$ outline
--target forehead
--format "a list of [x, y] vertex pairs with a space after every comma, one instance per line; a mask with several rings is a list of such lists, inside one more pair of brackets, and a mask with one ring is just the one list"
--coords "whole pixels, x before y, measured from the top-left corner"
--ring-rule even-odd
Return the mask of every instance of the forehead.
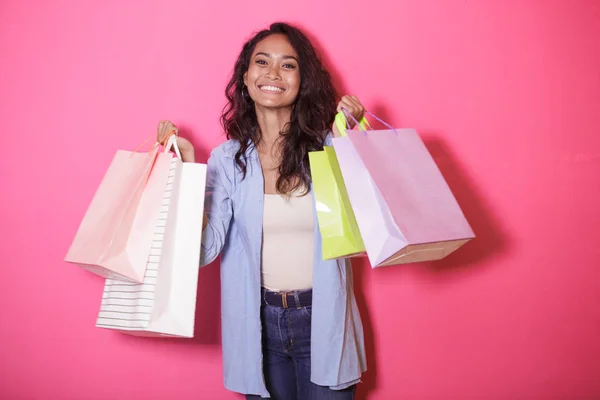
[[286, 36], [282, 34], [273, 34], [258, 42], [254, 50], [253, 55], [260, 52], [269, 54], [274, 57], [285, 56], [292, 56], [297, 57], [297, 54]]

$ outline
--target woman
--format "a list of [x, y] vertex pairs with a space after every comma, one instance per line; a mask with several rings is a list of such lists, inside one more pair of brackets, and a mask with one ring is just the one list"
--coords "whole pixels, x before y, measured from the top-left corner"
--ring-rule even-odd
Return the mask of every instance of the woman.
[[[224, 382], [227, 389], [245, 394], [247, 398], [303, 399], [352, 399], [361, 374], [366, 370], [362, 326], [354, 296], [350, 263], [344, 260], [322, 260], [321, 243], [311, 185], [308, 152], [320, 150], [331, 141], [335, 113], [343, 107], [358, 120], [364, 115], [364, 108], [354, 96], [344, 96], [336, 106], [336, 96], [329, 74], [323, 67], [312, 45], [302, 32], [288, 24], [278, 23], [258, 33], [244, 45], [226, 90], [228, 103], [221, 118], [229, 140], [213, 150], [209, 159], [201, 265], [209, 264], [221, 253], [222, 327]], [[194, 150], [189, 141], [179, 136], [177, 140], [184, 161], [194, 161]]]

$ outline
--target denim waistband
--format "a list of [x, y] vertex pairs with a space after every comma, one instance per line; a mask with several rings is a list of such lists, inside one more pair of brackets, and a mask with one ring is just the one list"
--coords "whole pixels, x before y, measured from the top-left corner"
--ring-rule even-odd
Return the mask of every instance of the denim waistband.
[[297, 308], [312, 306], [312, 289], [291, 291], [272, 291], [262, 287], [262, 304], [272, 306], [286, 308]]

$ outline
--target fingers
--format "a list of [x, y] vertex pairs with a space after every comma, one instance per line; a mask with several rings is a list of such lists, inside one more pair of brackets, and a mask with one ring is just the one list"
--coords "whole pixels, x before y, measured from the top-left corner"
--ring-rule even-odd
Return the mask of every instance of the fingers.
[[347, 95], [342, 97], [342, 98], [338, 104], [337, 111], [339, 112], [343, 108], [344, 108], [355, 116], [360, 114], [361, 118], [365, 110], [364, 108], [356, 96], [349, 96]]
[[177, 135], [178, 134], [178, 130], [176, 126], [170, 121], [166, 120], [161, 120], [159, 123], [157, 131], [157, 142], [159, 143], [163, 143], [169, 135], [173, 133]]
[[[364, 107], [356, 96], [347, 95], [342, 97], [337, 107], [337, 111], [340, 112], [343, 108], [349, 113], [357, 120], [359, 120], [363, 118], [365, 111]], [[349, 121], [353, 127], [354, 123]]]

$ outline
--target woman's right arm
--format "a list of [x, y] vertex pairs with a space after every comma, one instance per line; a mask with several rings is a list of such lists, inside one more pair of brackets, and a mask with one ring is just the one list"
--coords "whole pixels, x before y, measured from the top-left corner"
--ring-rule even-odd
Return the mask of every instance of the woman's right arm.
[[225, 167], [225, 164], [233, 166], [233, 163], [225, 163], [223, 153], [221, 149], [217, 148], [212, 151], [207, 163], [206, 189], [205, 193], [204, 214], [202, 242], [200, 262], [200, 266], [204, 266], [214, 261], [221, 251], [225, 243], [231, 220], [233, 214], [232, 209], [232, 203], [230, 195], [233, 179], [233, 170]]
[[[200, 263], [200, 267], [207, 265], [215, 260], [223, 248], [231, 220], [232, 212], [232, 206], [231, 199], [229, 195], [230, 187], [230, 176], [223, 166], [222, 152], [218, 150], [213, 150], [207, 164], [207, 171], [205, 191], [205, 198], [202, 231], [202, 239]], [[177, 138], [183, 162], [195, 162], [194, 147], [185, 139], [179, 137]], [[181, 145], [178, 141], [182, 140]]]

